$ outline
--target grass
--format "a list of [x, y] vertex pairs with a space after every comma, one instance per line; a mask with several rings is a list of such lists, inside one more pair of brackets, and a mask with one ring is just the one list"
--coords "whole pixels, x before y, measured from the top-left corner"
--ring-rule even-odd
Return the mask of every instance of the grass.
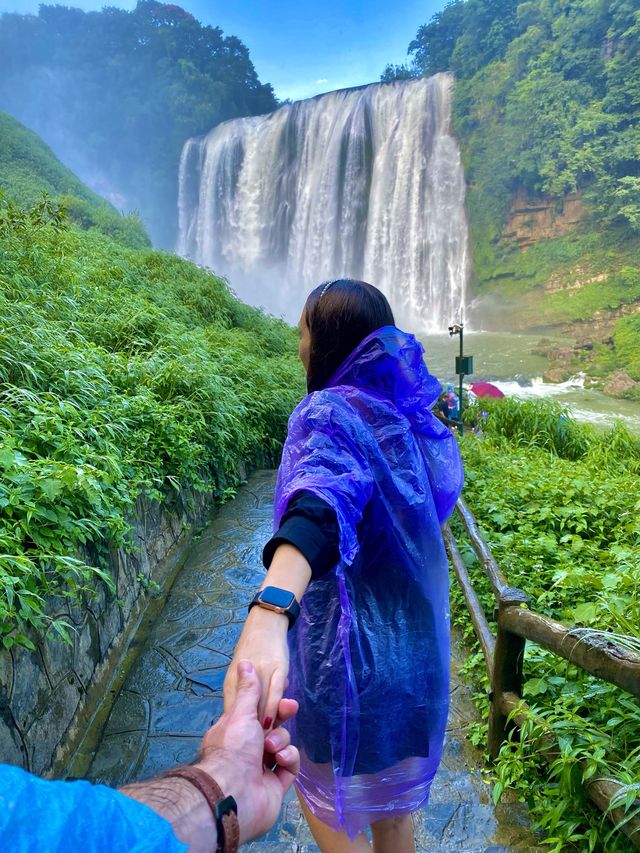
[[[640, 582], [638, 578], [640, 530], [637, 482], [640, 471], [640, 439], [619, 425], [607, 433], [596, 433], [590, 426], [576, 423], [561, 406], [538, 401], [482, 401], [482, 412], [467, 411], [482, 433], [466, 435], [462, 442], [466, 474], [465, 495], [498, 562], [510, 584], [527, 592], [534, 610], [580, 629], [617, 636], [630, 649], [640, 644]], [[640, 707], [634, 697], [562, 660], [533, 643], [528, 643], [524, 663], [525, 680], [523, 694], [534, 713], [519, 740], [514, 738], [505, 745], [495, 766], [496, 799], [505, 787], [512, 787], [529, 805], [531, 814], [553, 851], [629, 851], [633, 848], [621, 833], [611, 833], [607, 820], [586, 802], [581, 782], [597, 774], [622, 780], [630, 793], [624, 807], [634, 810], [640, 781]], [[474, 647], [466, 669], [476, 684], [478, 706], [487, 713], [486, 675], [459, 589], [453, 585], [453, 612]], [[488, 614], [493, 612], [493, 599], [488, 582], [470, 547], [463, 545], [464, 557]], [[551, 769], [539, 755], [538, 736], [550, 728], [560, 747]], [[486, 730], [482, 727], [471, 730], [474, 743], [485, 743]]]
[[134, 215], [123, 216], [103, 198], [89, 190], [76, 176], [59, 161], [42, 139], [11, 116], [0, 112], [0, 191], [24, 209], [32, 208], [42, 199], [43, 193], [64, 204], [71, 220], [87, 230], [91, 229], [107, 235], [116, 241], [131, 248], [145, 248], [152, 245], [138, 216]]
[[[297, 360], [295, 331], [236, 300], [223, 280], [174, 256], [148, 250], [131, 250], [94, 230], [84, 232], [69, 223], [61, 207], [46, 199], [27, 211], [6, 200], [0, 206], [0, 422], [0, 639], [7, 648], [15, 642], [32, 645], [30, 629], [64, 631], [64, 625], [48, 623], [45, 603], [54, 594], [80, 598], [108, 579], [106, 558], [109, 545], [130, 546], [127, 520], [138, 494], [161, 500], [173, 490], [195, 489], [209, 492], [220, 501], [234, 492], [240, 462], [256, 465], [274, 462], [285, 436], [287, 417], [304, 392], [303, 372]], [[96, 546], [98, 558], [94, 567], [75, 559], [88, 541]]]

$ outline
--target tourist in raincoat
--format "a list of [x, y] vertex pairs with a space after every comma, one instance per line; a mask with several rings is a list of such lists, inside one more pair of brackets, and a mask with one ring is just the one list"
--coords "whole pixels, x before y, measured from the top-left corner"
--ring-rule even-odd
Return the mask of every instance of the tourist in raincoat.
[[[440, 529], [451, 513], [462, 486], [462, 468], [455, 436], [431, 411], [443, 389], [426, 368], [420, 342], [397, 328], [386, 298], [368, 283], [339, 279], [316, 288], [308, 298], [300, 322], [300, 355], [307, 372], [309, 393], [292, 413], [276, 486], [273, 537], [264, 549], [267, 579], [253, 601], [234, 657], [251, 659], [262, 677], [266, 699], [260, 709], [265, 729], [273, 725], [278, 701], [284, 690], [301, 705], [290, 731], [303, 759], [296, 787], [310, 828], [323, 853], [371, 851], [364, 829], [370, 826], [376, 853], [409, 853], [414, 850], [411, 813], [425, 805], [441, 757], [449, 700], [449, 625], [447, 561]], [[225, 703], [233, 701], [235, 686], [232, 666], [225, 682]]]

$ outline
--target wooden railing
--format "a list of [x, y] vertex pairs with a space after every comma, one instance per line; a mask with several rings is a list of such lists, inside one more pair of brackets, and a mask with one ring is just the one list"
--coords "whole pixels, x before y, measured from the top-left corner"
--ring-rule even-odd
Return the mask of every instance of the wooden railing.
[[[444, 540], [455, 575], [460, 586], [484, 657], [491, 686], [489, 720], [488, 745], [490, 756], [495, 759], [512, 726], [520, 727], [533, 712], [521, 698], [523, 678], [523, 661], [526, 640], [532, 641], [598, 677], [618, 686], [636, 696], [640, 696], [640, 655], [626, 650], [610, 641], [601, 639], [584, 629], [570, 628], [531, 610], [529, 599], [522, 590], [509, 586], [489, 548], [482, 538], [476, 520], [464, 500], [459, 499], [456, 508], [471, 545], [491, 584], [495, 599], [495, 636], [490, 626], [449, 525], [443, 527]], [[611, 807], [612, 800], [621, 788], [621, 783], [608, 778], [590, 778], [585, 783], [585, 794], [640, 848], [640, 816], [630, 816], [621, 808]], [[541, 729], [546, 732], [541, 738], [539, 748], [551, 764], [557, 757], [558, 749], [551, 734], [541, 722]]]

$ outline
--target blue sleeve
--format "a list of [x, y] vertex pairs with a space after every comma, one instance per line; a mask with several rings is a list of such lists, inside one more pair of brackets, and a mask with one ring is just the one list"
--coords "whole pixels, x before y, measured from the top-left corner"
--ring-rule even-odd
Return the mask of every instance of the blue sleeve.
[[71, 851], [86, 853], [151, 853], [156, 850], [165, 853], [185, 853], [188, 847], [177, 840], [169, 823], [150, 808], [106, 786], [94, 785], [84, 781], [66, 782], [43, 780], [16, 767], [0, 764], [0, 849], [18, 853], [61, 853]]

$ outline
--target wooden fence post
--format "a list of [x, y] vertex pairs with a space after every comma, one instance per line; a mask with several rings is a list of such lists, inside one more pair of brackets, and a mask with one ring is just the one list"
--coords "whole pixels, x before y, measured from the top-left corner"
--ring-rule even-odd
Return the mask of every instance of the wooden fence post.
[[488, 747], [491, 758], [496, 758], [511, 726], [507, 724], [507, 711], [503, 699], [505, 692], [521, 697], [525, 640], [505, 629], [501, 623], [501, 616], [508, 608], [521, 606], [528, 603], [528, 599], [524, 591], [511, 587], [502, 589], [496, 609], [497, 632], [493, 663], [493, 677], [491, 686], [488, 737]]

